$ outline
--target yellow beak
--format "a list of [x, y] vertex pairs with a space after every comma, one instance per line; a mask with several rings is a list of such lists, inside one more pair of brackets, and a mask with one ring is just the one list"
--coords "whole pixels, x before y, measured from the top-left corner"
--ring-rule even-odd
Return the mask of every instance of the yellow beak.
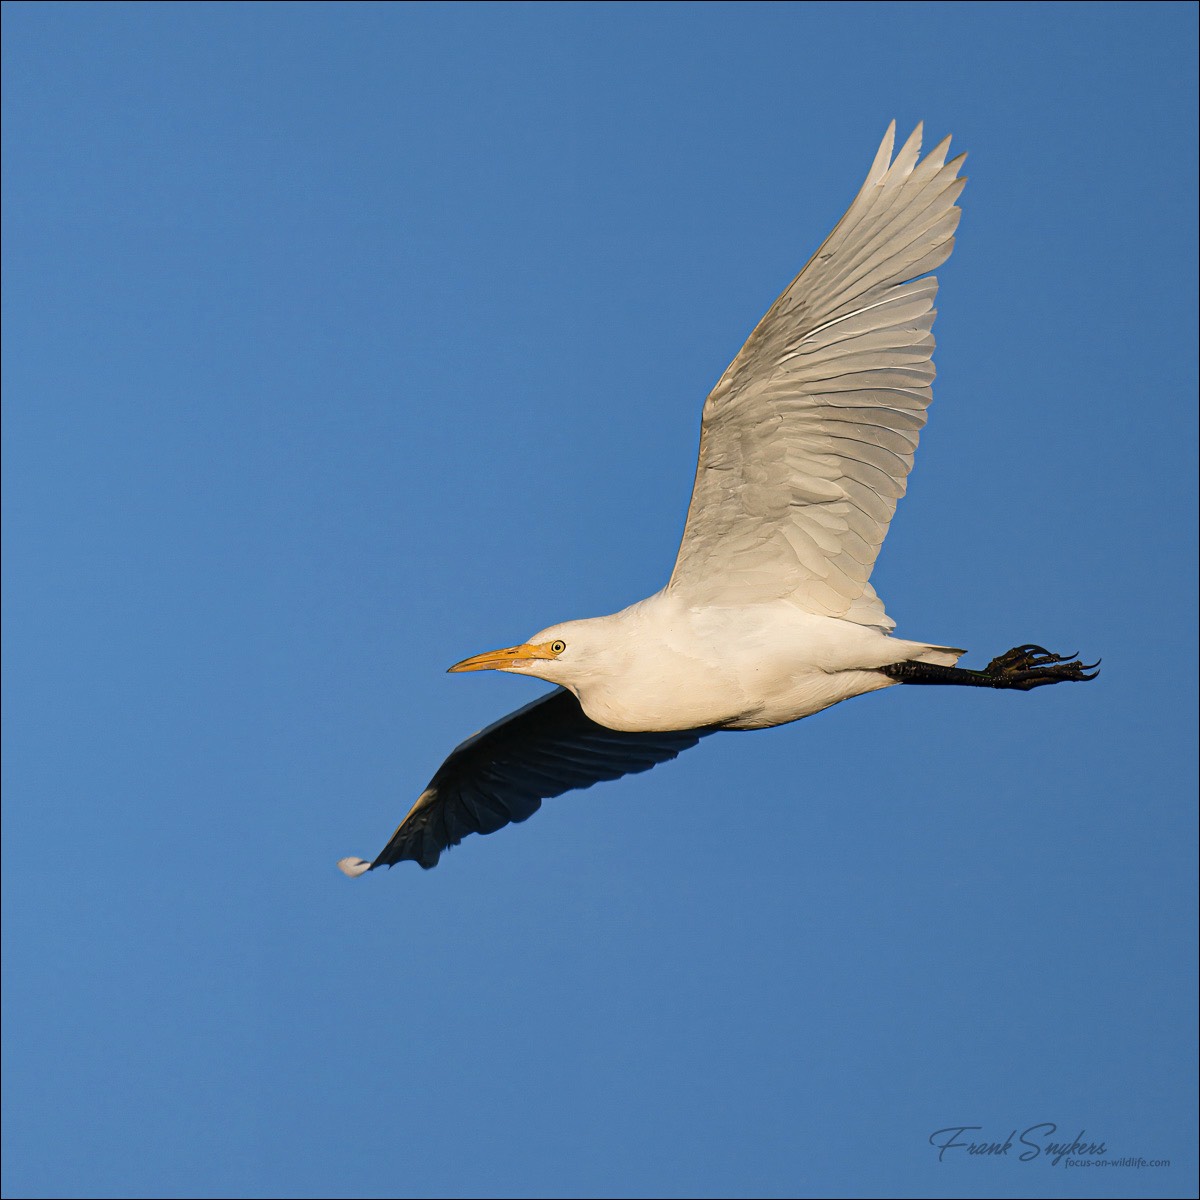
[[449, 673], [502, 669], [510, 668], [523, 662], [554, 659], [558, 656], [546, 646], [524, 644], [517, 646], [490, 651], [466, 659], [448, 668]]

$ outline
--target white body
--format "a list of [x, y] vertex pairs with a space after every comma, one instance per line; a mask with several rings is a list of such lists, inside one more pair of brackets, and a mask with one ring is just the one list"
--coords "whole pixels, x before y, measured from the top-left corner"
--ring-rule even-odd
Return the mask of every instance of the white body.
[[560, 683], [575, 693], [588, 717], [611, 729], [629, 731], [681, 730], [715, 726], [733, 729], [765, 728], [797, 720], [849, 698], [891, 686], [895, 681], [879, 672], [879, 667], [911, 660], [953, 665], [962, 651], [894, 638], [876, 627], [810, 613], [785, 600], [735, 607], [693, 607], [666, 589], [613, 615], [555, 625], [529, 640], [542, 645], [561, 638], [567, 647], [554, 661], [537, 661], [508, 669]]

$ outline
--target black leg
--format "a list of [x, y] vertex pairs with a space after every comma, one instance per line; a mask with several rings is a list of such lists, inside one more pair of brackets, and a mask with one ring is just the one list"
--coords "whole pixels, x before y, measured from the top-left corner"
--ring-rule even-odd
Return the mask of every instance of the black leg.
[[1030, 644], [1017, 647], [996, 658], [982, 671], [917, 662], [905, 662], [881, 668], [884, 674], [903, 683], [916, 684], [973, 686], [1003, 689], [1028, 690], [1044, 685], [1067, 681], [1091, 681], [1098, 675], [1098, 663], [1088, 665], [1070, 656], [1056, 655], [1039, 646]]

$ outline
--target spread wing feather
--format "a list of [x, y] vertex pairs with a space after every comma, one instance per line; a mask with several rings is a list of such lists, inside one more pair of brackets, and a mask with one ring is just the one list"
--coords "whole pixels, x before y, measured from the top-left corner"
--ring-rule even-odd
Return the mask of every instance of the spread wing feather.
[[449, 755], [373, 863], [347, 858], [339, 864], [348, 875], [410, 859], [427, 869], [436, 866], [442, 851], [472, 833], [488, 834], [512, 822], [524, 821], [536, 812], [544, 799], [629, 774], [645, 771], [695, 745], [709, 730], [620, 733], [590, 721], [571, 692], [558, 688], [466, 740]]
[[868, 580], [907, 477], [932, 393], [936, 279], [926, 275], [949, 257], [960, 212], [955, 202], [966, 180], [956, 175], [965, 155], [946, 163], [948, 137], [920, 161], [921, 125], [893, 158], [894, 122], [883, 140], [863, 188], [820, 249], [763, 318], [704, 404], [700, 452], [692, 499], [669, 589], [696, 605], [736, 605], [788, 597], [808, 611], [893, 628]]

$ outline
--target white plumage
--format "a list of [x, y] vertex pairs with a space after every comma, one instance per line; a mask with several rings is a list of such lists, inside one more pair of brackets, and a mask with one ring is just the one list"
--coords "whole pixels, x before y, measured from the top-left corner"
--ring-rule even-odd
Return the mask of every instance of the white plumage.
[[888, 130], [863, 187], [834, 231], [760, 322], [706, 401], [696, 481], [681, 548], [668, 589], [698, 604], [750, 603], [787, 598], [805, 611], [893, 628], [867, 581], [905, 483], [931, 396], [935, 278], [914, 279], [948, 258], [961, 211], [954, 204], [966, 181], [956, 176], [965, 156], [944, 164], [949, 138], [917, 165], [921, 134], [919, 125], [889, 167], [895, 124]]
[[705, 402], [695, 483], [677, 561], [665, 589], [613, 615], [556, 624], [516, 646], [466, 659], [451, 671], [492, 669], [537, 676], [561, 687], [465, 742], [450, 755], [376, 860], [344, 859], [338, 865], [350, 876], [410, 858], [429, 868], [468, 832], [487, 832], [530, 816], [545, 797], [651, 767], [720, 729], [756, 729], [791, 722], [843, 700], [899, 683], [950, 683], [1026, 690], [1049, 683], [1093, 678], [1081, 664], [1032, 646], [1019, 647], [977, 672], [953, 667], [963, 650], [898, 638], [868, 579], [908, 475], [931, 397], [935, 279], [927, 274], [946, 260], [954, 244], [963, 157], [946, 162], [947, 138], [920, 161], [920, 125], [892, 159], [893, 122], [858, 194], [836, 228], [760, 322]]

